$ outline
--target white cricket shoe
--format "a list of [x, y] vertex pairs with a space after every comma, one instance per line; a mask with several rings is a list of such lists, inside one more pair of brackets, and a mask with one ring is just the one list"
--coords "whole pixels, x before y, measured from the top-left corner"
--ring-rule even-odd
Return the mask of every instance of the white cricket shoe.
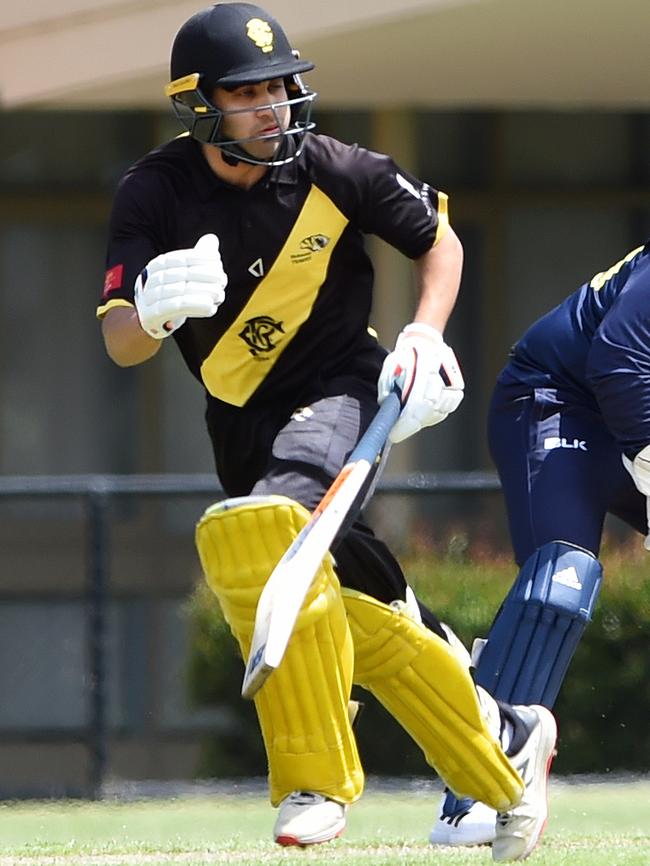
[[497, 814], [495, 839], [492, 846], [492, 856], [494, 861], [522, 860], [529, 856], [536, 846], [546, 826], [548, 814], [548, 783], [550, 768], [555, 752], [557, 729], [555, 720], [551, 712], [543, 706], [514, 706], [513, 710], [528, 731], [528, 736], [519, 751], [509, 757], [522, 778], [525, 787], [520, 803], [510, 811]]
[[274, 838], [277, 843], [284, 846], [305, 846], [329, 841], [341, 835], [345, 828], [346, 820], [346, 806], [316, 793], [301, 791], [292, 793], [281, 802], [277, 819], [274, 828]]
[[495, 837], [496, 811], [483, 803], [475, 801], [470, 798], [456, 798], [451, 791], [446, 791], [444, 796], [440, 814], [429, 836], [430, 843], [435, 845], [450, 846], [464, 846], [487, 845], [492, 843]]

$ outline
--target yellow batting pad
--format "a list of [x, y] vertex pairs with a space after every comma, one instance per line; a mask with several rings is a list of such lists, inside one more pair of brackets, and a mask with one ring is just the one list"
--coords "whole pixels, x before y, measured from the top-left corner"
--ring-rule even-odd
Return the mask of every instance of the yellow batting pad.
[[[348, 714], [353, 668], [352, 640], [332, 558], [328, 555], [316, 576], [302, 608], [284, 658], [254, 698], [268, 759], [271, 802], [276, 805], [293, 790], [310, 790], [344, 803], [351, 803], [363, 793], [363, 774]], [[210, 508], [197, 525], [196, 542], [206, 579], [218, 598], [225, 617], [240, 646], [244, 659], [248, 656], [254, 625], [257, 601], [272, 570], [310, 517], [308, 510], [284, 496], [233, 498]]]
[[427, 760], [457, 796], [467, 796], [481, 801], [503, 812], [518, 803], [523, 791], [522, 780], [490, 732], [481, 711], [473, 681], [453, 648], [437, 635], [415, 621], [402, 609], [395, 609], [355, 590], [343, 588], [342, 592], [354, 643], [355, 657], [354, 681], [371, 691], [420, 746]]

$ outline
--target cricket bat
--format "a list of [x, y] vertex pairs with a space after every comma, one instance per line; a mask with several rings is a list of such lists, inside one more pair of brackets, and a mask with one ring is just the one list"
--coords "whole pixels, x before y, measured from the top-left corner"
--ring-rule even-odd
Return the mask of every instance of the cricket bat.
[[259, 598], [250, 652], [246, 666], [241, 693], [244, 698], [252, 699], [269, 676], [280, 664], [295, 626], [298, 615], [317, 571], [354, 503], [360, 508], [362, 503], [356, 500], [371, 471], [380, 457], [390, 432], [401, 412], [401, 391], [397, 387], [386, 398], [347, 462], [331, 485], [305, 525], [275, 567]]

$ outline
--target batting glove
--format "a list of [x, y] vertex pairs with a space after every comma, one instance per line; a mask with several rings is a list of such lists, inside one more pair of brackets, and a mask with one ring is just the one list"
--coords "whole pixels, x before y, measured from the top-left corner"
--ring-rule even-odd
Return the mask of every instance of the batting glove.
[[182, 326], [189, 317], [203, 318], [213, 316], [224, 299], [227, 282], [219, 250], [219, 240], [213, 233], [202, 236], [193, 248], [173, 251], [159, 255], [150, 261], [137, 279], [135, 285], [135, 304], [141, 326], [146, 333], [158, 340], [165, 338]]
[[648, 529], [649, 531], [644, 540], [644, 546], [646, 550], [650, 550], [650, 444], [648, 444], [638, 453], [632, 461], [624, 455], [622, 455], [623, 463], [630, 474], [637, 488], [646, 498], [646, 508]]
[[464, 395], [464, 381], [457, 361], [453, 351], [444, 341], [441, 333], [431, 326], [421, 323], [413, 323], [406, 326], [398, 337], [395, 348], [386, 358], [378, 382], [378, 403], [382, 402], [390, 392], [396, 380], [403, 376], [404, 382], [402, 390], [404, 407], [390, 435], [393, 444], [402, 441], [427, 426], [438, 424], [459, 407]]

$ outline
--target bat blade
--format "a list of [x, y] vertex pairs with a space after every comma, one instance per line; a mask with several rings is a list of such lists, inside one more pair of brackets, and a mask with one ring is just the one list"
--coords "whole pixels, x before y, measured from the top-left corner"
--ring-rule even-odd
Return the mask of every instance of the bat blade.
[[266, 584], [258, 602], [253, 637], [242, 686], [242, 696], [250, 700], [281, 662], [292, 634], [300, 610], [314, 578], [337, 533], [354, 504], [370, 472], [383, 449], [389, 434], [402, 409], [398, 391], [387, 397], [348, 461], [332, 484], [306, 524], [276, 566]]

